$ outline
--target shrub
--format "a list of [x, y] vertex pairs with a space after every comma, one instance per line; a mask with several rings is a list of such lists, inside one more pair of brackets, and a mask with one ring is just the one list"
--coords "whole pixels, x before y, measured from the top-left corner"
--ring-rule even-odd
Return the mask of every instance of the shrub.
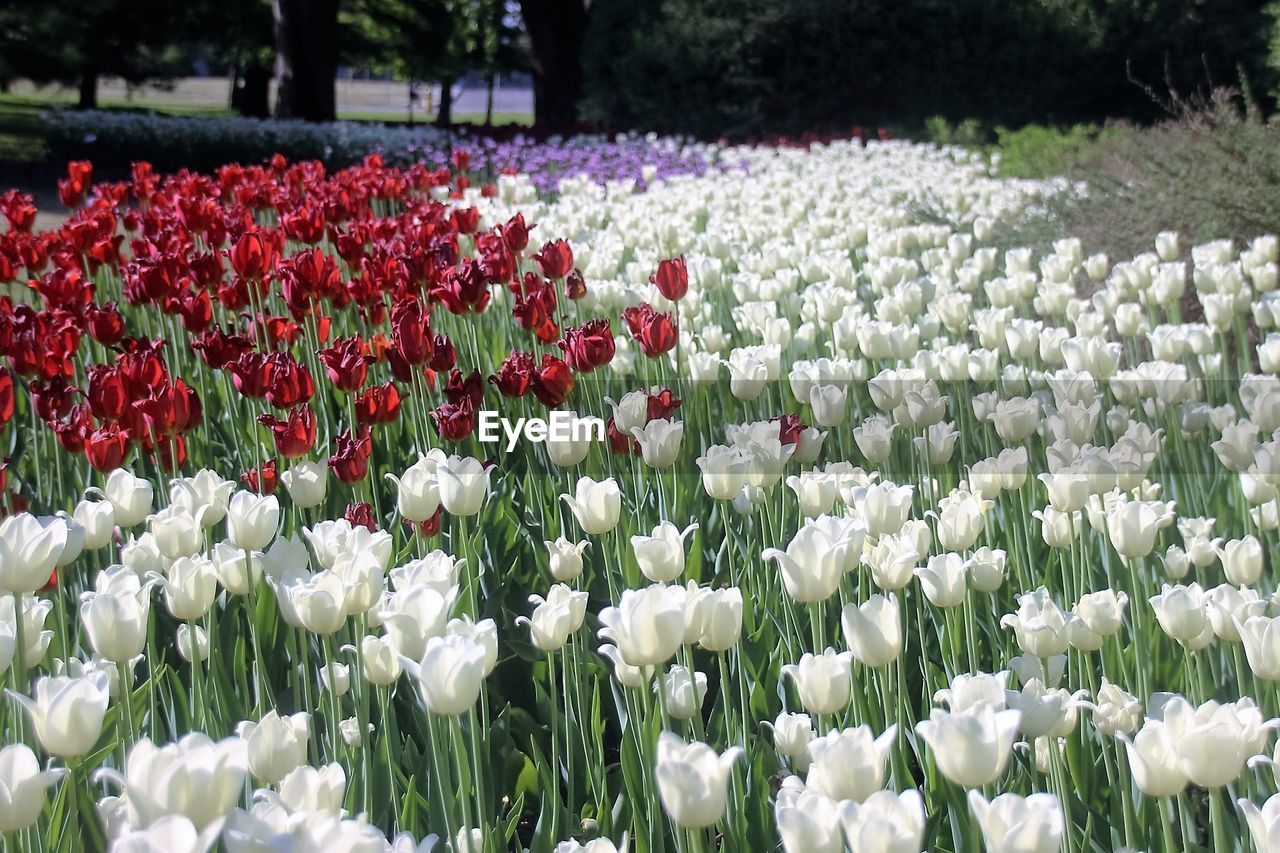
[[1079, 124], [1064, 128], [1041, 125], [1030, 125], [1014, 130], [1001, 127], [995, 131], [999, 156], [999, 173], [1006, 177], [1041, 178], [1068, 173], [1075, 167], [1084, 151], [1099, 137], [1100, 130], [1096, 125]]
[[1280, 120], [1264, 118], [1223, 89], [1204, 102], [1174, 104], [1175, 115], [1167, 121], [1147, 129], [1124, 125], [1110, 127], [1094, 141], [1081, 144], [1074, 153], [1073, 175], [1087, 182], [1088, 192], [1064, 200], [1058, 214], [1068, 229], [1084, 239], [1087, 245], [1120, 256], [1148, 249], [1149, 234], [1161, 230], [1177, 230], [1191, 243], [1226, 237], [1242, 241], [1280, 228]]
[[277, 152], [292, 160], [317, 159], [337, 168], [357, 162], [372, 150], [408, 150], [447, 143], [447, 135], [431, 127], [397, 127], [348, 122], [309, 123], [225, 117], [161, 116], [146, 112], [94, 111], [54, 111], [47, 116], [49, 156], [55, 161], [85, 158], [107, 168], [128, 166], [133, 160], [146, 159], [159, 169], [169, 171], [182, 167], [207, 171], [227, 162], [257, 163]]

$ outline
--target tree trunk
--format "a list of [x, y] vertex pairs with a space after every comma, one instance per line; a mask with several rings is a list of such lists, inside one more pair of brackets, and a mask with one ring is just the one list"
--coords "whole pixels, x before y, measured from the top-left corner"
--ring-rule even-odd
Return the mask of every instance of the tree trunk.
[[241, 116], [256, 118], [267, 118], [270, 114], [270, 92], [271, 68], [266, 64], [259, 61], [250, 61], [242, 71], [237, 69], [232, 96], [232, 108]]
[[272, 71], [268, 64], [259, 60], [253, 60], [244, 69], [239, 108], [240, 114], [247, 117], [266, 118], [270, 115], [270, 87]]
[[439, 107], [435, 121], [436, 126], [442, 128], [452, 127], [453, 87], [456, 79], [452, 77], [446, 77], [441, 80], [441, 91]]
[[484, 124], [487, 127], [492, 127], [493, 121], [493, 113], [495, 89], [495, 75], [491, 73], [486, 77], [486, 104]]
[[96, 109], [98, 105], [98, 77], [95, 72], [87, 70], [81, 74], [77, 109], [87, 110]]
[[338, 0], [274, 0], [273, 6], [280, 82], [277, 95], [276, 116], [283, 118], [299, 118], [309, 121], [333, 121], [336, 117], [335, 83], [338, 49]]
[[520, 0], [522, 14], [531, 47], [535, 103], [535, 126], [544, 131], [572, 130], [577, 122], [577, 107], [581, 92], [582, 78], [580, 56], [586, 25], [586, 11], [583, 0]]

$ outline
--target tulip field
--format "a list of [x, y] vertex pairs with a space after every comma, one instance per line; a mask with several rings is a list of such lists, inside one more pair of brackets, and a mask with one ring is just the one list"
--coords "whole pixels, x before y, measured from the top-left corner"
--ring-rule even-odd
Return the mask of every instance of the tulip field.
[[1065, 232], [1049, 246], [1017, 247], [1009, 237], [1068, 185], [996, 178], [987, 157], [960, 149], [853, 138], [794, 147], [658, 146], [667, 164], [636, 181], [582, 172], [496, 171], [457, 142], [446, 164], [391, 166], [376, 154], [341, 172], [283, 160], [166, 176], [138, 163], [127, 181], [96, 181], [89, 162], [72, 162], [58, 189], [71, 214], [55, 231], [35, 232], [33, 199], [17, 190], [0, 195], [0, 456], [0, 824], [5, 850], [695, 853], [782, 850], [792, 853], [1280, 851], [1280, 600], [1274, 564], [1280, 555], [1280, 240], [1195, 244], [1154, 227], [1143, 255], [1108, 259]]

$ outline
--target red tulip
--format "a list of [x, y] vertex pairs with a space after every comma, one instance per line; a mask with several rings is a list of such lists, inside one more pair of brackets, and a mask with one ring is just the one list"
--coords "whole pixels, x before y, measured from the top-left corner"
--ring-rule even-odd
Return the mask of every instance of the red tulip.
[[269, 382], [264, 395], [268, 403], [276, 408], [289, 409], [312, 398], [315, 389], [314, 382], [309, 369], [297, 361], [290, 353], [274, 353], [266, 358]]
[[71, 386], [65, 377], [58, 376], [43, 382], [34, 379], [29, 386], [36, 412], [41, 419], [47, 422], [59, 420], [69, 413], [73, 404], [73, 395], [78, 390]]
[[233, 269], [241, 278], [251, 281], [261, 280], [272, 268], [278, 256], [278, 252], [275, 243], [260, 230], [254, 229], [243, 233], [228, 253]]
[[295, 459], [307, 454], [314, 447], [317, 432], [315, 413], [307, 402], [291, 408], [286, 420], [267, 414], [259, 416], [258, 423], [268, 427], [271, 431], [277, 452], [284, 458]]
[[167, 438], [162, 438], [152, 446], [152, 455], [157, 465], [166, 472], [174, 472], [180, 469], [187, 459], [185, 435], [180, 434]]
[[522, 253], [528, 245], [529, 233], [535, 226], [527, 225], [522, 214], [518, 213], [503, 225], [498, 227], [504, 242], [509, 250], [513, 253], [518, 254]]
[[655, 312], [648, 303], [642, 303], [640, 306], [626, 309], [623, 313], [623, 319], [635, 339], [640, 343], [643, 353], [649, 357], [656, 357], [674, 348], [678, 338], [678, 332], [675, 320], [671, 314]]
[[624, 434], [617, 428], [614, 418], [610, 417], [606, 423], [606, 435], [611, 453], [617, 454], [627, 454], [632, 453], [637, 454], [641, 451], [638, 442], [631, 436]]
[[396, 303], [392, 310], [392, 325], [394, 344], [404, 362], [409, 365], [419, 365], [425, 363], [432, 353], [432, 340], [430, 324], [430, 314], [417, 298], [409, 298]]
[[532, 384], [532, 390], [536, 398], [549, 408], [553, 408], [563, 403], [573, 388], [575, 383], [572, 371], [567, 362], [548, 354], [543, 356], [541, 365], [535, 374]]
[[247, 398], [255, 399], [264, 397], [271, 382], [272, 367], [267, 357], [255, 351], [243, 352], [235, 361], [226, 364], [226, 369], [232, 374], [233, 384], [240, 393]]
[[58, 180], [58, 187], [59, 198], [64, 207], [71, 208], [76, 208], [83, 202], [85, 193], [90, 188], [92, 177], [92, 164], [87, 161], [73, 161], [68, 164], [68, 178]]
[[565, 280], [564, 286], [564, 290], [566, 298], [576, 301], [585, 297], [587, 290], [585, 280], [581, 272], [576, 267], [568, 275]]
[[450, 370], [455, 366], [457, 359], [456, 350], [452, 342], [447, 336], [440, 334], [434, 337], [432, 351], [427, 363], [432, 370], [438, 372], [444, 372]]
[[660, 292], [669, 300], [678, 301], [686, 295], [688, 288], [688, 274], [685, 260], [683, 256], [677, 258], [661, 260], [658, 265], [657, 271], [650, 277], [650, 281], [657, 286]]
[[223, 369], [253, 348], [252, 343], [243, 336], [225, 333], [219, 327], [215, 326], [191, 341], [190, 347], [199, 353], [206, 364], [215, 369]]
[[464, 378], [459, 370], [453, 370], [444, 390], [445, 396], [451, 403], [460, 404], [465, 400], [471, 403], [473, 408], [478, 407], [483, 399], [484, 381], [479, 371], [474, 371]]
[[515, 398], [523, 396], [530, 388], [536, 367], [536, 363], [532, 355], [526, 352], [514, 351], [504, 361], [497, 374], [489, 377], [488, 381], [496, 387], [503, 396]]
[[355, 401], [356, 420], [360, 425], [391, 423], [398, 419], [401, 403], [401, 396], [394, 383], [389, 382], [384, 385], [370, 387], [359, 395]]
[[458, 265], [448, 269], [438, 284], [431, 289], [430, 296], [442, 303], [451, 313], [460, 314], [470, 311], [482, 312], [491, 299], [485, 270], [471, 258], [464, 258]]
[[344, 513], [344, 518], [353, 526], [363, 526], [371, 532], [376, 532], [377, 529], [372, 506], [367, 502], [359, 502], [348, 505]]
[[9, 190], [0, 196], [0, 213], [8, 219], [11, 232], [29, 232], [33, 229], [35, 220], [38, 210], [34, 203], [34, 196], [17, 190]]
[[13, 418], [15, 407], [15, 392], [13, 375], [7, 370], [0, 369], [0, 424], [8, 423]]
[[262, 494], [270, 494], [276, 491], [278, 484], [278, 475], [277, 464], [275, 460], [267, 460], [242, 474], [240, 479], [252, 491]]
[[133, 402], [133, 408], [144, 416], [149, 436], [156, 439], [171, 437], [198, 425], [202, 417], [202, 408], [198, 395], [180, 378], [146, 398]]
[[442, 526], [443, 510], [441, 506], [431, 517], [424, 521], [419, 523], [415, 523], [407, 519], [403, 522], [422, 537], [429, 538], [435, 536], [440, 532]]
[[362, 386], [367, 376], [368, 365], [373, 360], [366, 343], [358, 337], [338, 338], [332, 346], [318, 351], [319, 358], [325, 366], [329, 378], [333, 385], [341, 391], [350, 392], [357, 390]]
[[793, 445], [797, 443], [800, 435], [807, 427], [801, 420], [798, 414], [778, 415], [771, 419], [779, 423], [780, 439], [782, 445]]
[[115, 424], [108, 424], [92, 432], [85, 441], [85, 452], [88, 460], [95, 470], [106, 472], [119, 468], [128, 452], [130, 440], [129, 433]]
[[555, 320], [556, 304], [556, 290], [549, 282], [545, 282], [532, 273], [528, 273], [517, 295], [513, 314], [522, 328], [533, 331], [540, 340], [549, 343], [559, 337], [559, 328]]
[[655, 393], [648, 393], [647, 420], [668, 419], [681, 407], [682, 400], [675, 397], [673, 392], [668, 389], [663, 389]]
[[101, 420], [113, 420], [121, 417], [130, 399], [119, 371], [114, 367], [106, 365], [96, 364], [88, 367], [86, 398], [93, 415]]
[[91, 336], [102, 345], [108, 347], [113, 346], [118, 343], [124, 336], [125, 331], [123, 319], [117, 308], [116, 303], [111, 302], [101, 307], [90, 306], [86, 313], [87, 326]]
[[352, 484], [363, 479], [367, 474], [369, 458], [372, 452], [372, 442], [369, 428], [364, 426], [358, 437], [353, 437], [350, 427], [335, 437], [335, 451], [328, 461], [329, 466], [336, 477], [344, 483]]
[[569, 328], [565, 330], [563, 339], [557, 344], [565, 354], [565, 359], [571, 368], [584, 374], [611, 362], [615, 354], [615, 344], [609, 319], [592, 319], [578, 328]]
[[69, 453], [77, 453], [84, 452], [87, 438], [94, 431], [93, 417], [87, 404], [83, 403], [73, 407], [68, 421], [62, 422], [55, 422], [51, 424], [58, 444]]
[[539, 252], [533, 256], [540, 266], [543, 276], [549, 279], [558, 279], [567, 275], [573, 268], [573, 255], [572, 250], [568, 243], [563, 239], [547, 242]]
[[429, 413], [441, 438], [452, 441], [462, 440], [473, 433], [475, 426], [475, 409], [469, 398], [463, 397], [460, 403], [443, 403]]

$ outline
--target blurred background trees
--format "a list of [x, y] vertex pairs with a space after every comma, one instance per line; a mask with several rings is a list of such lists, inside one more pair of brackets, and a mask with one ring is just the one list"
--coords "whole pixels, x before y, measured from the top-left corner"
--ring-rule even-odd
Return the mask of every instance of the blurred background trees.
[[435, 83], [441, 95], [429, 106], [438, 124], [450, 124], [454, 82], [520, 72], [531, 73], [538, 125], [550, 131], [586, 123], [598, 128], [679, 131], [705, 136], [838, 131], [864, 126], [920, 127], [930, 117], [977, 120], [984, 127], [1159, 117], [1170, 90], [1184, 97], [1225, 85], [1241, 89], [1267, 112], [1274, 104], [1280, 64], [1280, 0], [643, 0], [191, 0], [184, 5], [148, 0], [0, 0], [0, 85], [17, 78], [76, 87], [81, 107], [96, 104], [96, 81], [107, 75], [140, 84], [190, 75], [197, 67], [229, 78], [229, 104], [243, 115], [333, 119], [337, 71], [389, 75], [407, 85]]
[[1277, 78], [1271, 45], [1276, 19], [1259, 0], [791, 0], [663, 0], [648, 4], [625, 0], [594, 0], [583, 55], [586, 84], [583, 115], [612, 126], [687, 130], [704, 135], [846, 129], [854, 124], [917, 126], [927, 117], [973, 118], [990, 125], [1098, 120], [1110, 117], [1155, 118], [1163, 111], [1151, 94], [1166, 96], [1171, 88], [1186, 96], [1222, 85], [1251, 88], [1254, 97], [1270, 101]]

